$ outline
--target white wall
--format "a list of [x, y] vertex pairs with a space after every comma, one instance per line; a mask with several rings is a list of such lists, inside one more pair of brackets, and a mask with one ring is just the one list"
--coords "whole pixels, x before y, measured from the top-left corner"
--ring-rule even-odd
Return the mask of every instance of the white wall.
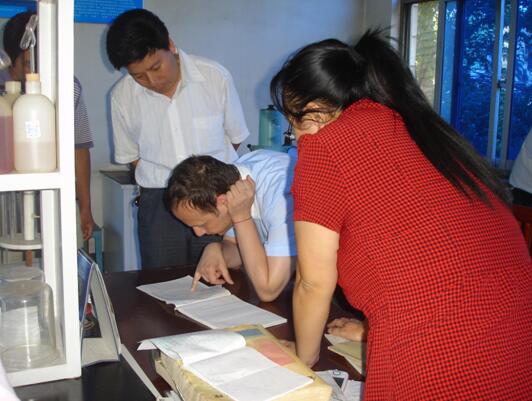
[[364, 3], [363, 22], [364, 28], [378, 27], [390, 30], [390, 34], [394, 39], [399, 39], [400, 25], [400, 0], [366, 0]]
[[[247, 143], [258, 143], [258, 114], [260, 109], [269, 103], [269, 81], [285, 60], [294, 50], [310, 42], [331, 37], [352, 41], [362, 33], [364, 26], [364, 0], [272, 0], [268, 1], [248, 0], [145, 0], [144, 7], [158, 15], [166, 24], [176, 45], [189, 53], [211, 58], [221, 63], [232, 73], [243, 107], [248, 126], [252, 134]], [[112, 167], [112, 145], [109, 109], [109, 92], [114, 82], [120, 78], [122, 73], [113, 70], [105, 54], [105, 38], [106, 26], [99, 24], [83, 24], [75, 23], [75, 73], [82, 83], [95, 145], [91, 152], [93, 173], [92, 182], [93, 211], [97, 222], [101, 224], [101, 181], [98, 173], [100, 169]]]

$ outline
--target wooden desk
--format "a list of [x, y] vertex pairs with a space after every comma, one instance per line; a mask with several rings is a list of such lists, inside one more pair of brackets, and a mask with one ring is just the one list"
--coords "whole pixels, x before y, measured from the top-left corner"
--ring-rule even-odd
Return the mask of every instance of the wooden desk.
[[[187, 275], [194, 275], [194, 266], [184, 267], [168, 268], [109, 273], [103, 275], [114, 310], [121, 340], [162, 395], [171, 387], [156, 373], [151, 361], [149, 352], [136, 350], [140, 341], [145, 339], [202, 330], [207, 328], [174, 311], [173, 305], [168, 305], [136, 289], [140, 285], [172, 280]], [[232, 293], [248, 302], [287, 318], [288, 323], [267, 329], [279, 339], [293, 340], [291, 301], [292, 287], [286, 288], [275, 301], [268, 303], [260, 302], [250, 283], [241, 271], [231, 271], [235, 284], [224, 286]], [[316, 371], [338, 368], [347, 371], [352, 379], [361, 380], [361, 376], [340, 356], [327, 350], [327, 341], [323, 340], [320, 360], [312, 369]], [[332, 305], [330, 318], [346, 316], [347, 312], [341, 310]]]

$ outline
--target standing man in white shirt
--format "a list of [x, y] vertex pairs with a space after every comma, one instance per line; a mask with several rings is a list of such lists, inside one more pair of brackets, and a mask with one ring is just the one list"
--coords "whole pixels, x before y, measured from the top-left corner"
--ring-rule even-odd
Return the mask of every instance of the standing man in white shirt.
[[142, 268], [188, 264], [197, 262], [205, 245], [221, 239], [216, 236], [196, 237], [191, 230], [176, 219], [165, 207], [163, 197], [168, 178], [174, 166], [192, 154], [206, 154], [228, 163], [237, 159], [236, 147], [249, 135], [238, 95], [229, 72], [216, 62], [188, 54], [176, 48], [164, 23], [155, 14], [143, 9], [135, 9], [124, 12], [113, 21], [107, 34], [107, 54], [114, 67], [118, 70], [125, 66], [128, 72], [114, 87], [111, 94], [111, 103], [115, 159], [118, 163], [131, 164], [135, 169], [135, 179], [141, 190], [138, 215], [138, 229]]
[[532, 128], [531, 128], [521, 147], [520, 151], [514, 163], [509, 180], [510, 186], [511, 184], [514, 199], [514, 203], [526, 206], [532, 207]]

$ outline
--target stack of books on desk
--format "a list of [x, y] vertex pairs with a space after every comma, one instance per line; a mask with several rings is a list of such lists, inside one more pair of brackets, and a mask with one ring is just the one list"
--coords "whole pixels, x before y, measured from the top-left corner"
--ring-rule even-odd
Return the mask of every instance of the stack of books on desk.
[[286, 319], [278, 315], [243, 301], [221, 286], [207, 286], [199, 282], [196, 291], [190, 291], [193, 279], [190, 275], [179, 279], [141, 286], [136, 288], [155, 298], [175, 306], [176, 310], [188, 317], [210, 328], [216, 329], [237, 326], [247, 324], [256, 324], [269, 327], [285, 323]]
[[331, 395], [331, 387], [326, 384], [307, 367], [293, 354], [285, 348], [269, 333], [260, 326], [241, 326], [224, 330], [210, 330], [146, 340], [141, 343], [138, 350], [158, 348], [161, 354], [155, 361], [156, 370], [185, 401], [235, 400], [240, 401], [267, 401], [271, 400], [288, 401], [328, 401]]

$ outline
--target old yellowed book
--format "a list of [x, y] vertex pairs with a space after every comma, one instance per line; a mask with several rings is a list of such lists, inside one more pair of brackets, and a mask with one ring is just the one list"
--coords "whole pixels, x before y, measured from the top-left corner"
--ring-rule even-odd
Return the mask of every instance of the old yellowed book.
[[[291, 352], [277, 341], [278, 340], [261, 326], [253, 325], [246, 325], [228, 329], [243, 335], [246, 341], [246, 345], [258, 351], [276, 363], [294, 372], [308, 377], [313, 381], [309, 384], [277, 398], [276, 401], [328, 401], [333, 390], [309, 368], [304, 364]], [[230, 397], [214, 388], [190, 372], [182, 368], [182, 362], [162, 353], [154, 360], [157, 373], [167, 381], [174, 391], [178, 392], [185, 401], [230, 401]]]
[[346, 342], [341, 342], [328, 346], [329, 350], [338, 354], [346, 358], [346, 359], [360, 374], [365, 374], [365, 367], [364, 369], [366, 354], [366, 343], [357, 341], [344, 341]]

